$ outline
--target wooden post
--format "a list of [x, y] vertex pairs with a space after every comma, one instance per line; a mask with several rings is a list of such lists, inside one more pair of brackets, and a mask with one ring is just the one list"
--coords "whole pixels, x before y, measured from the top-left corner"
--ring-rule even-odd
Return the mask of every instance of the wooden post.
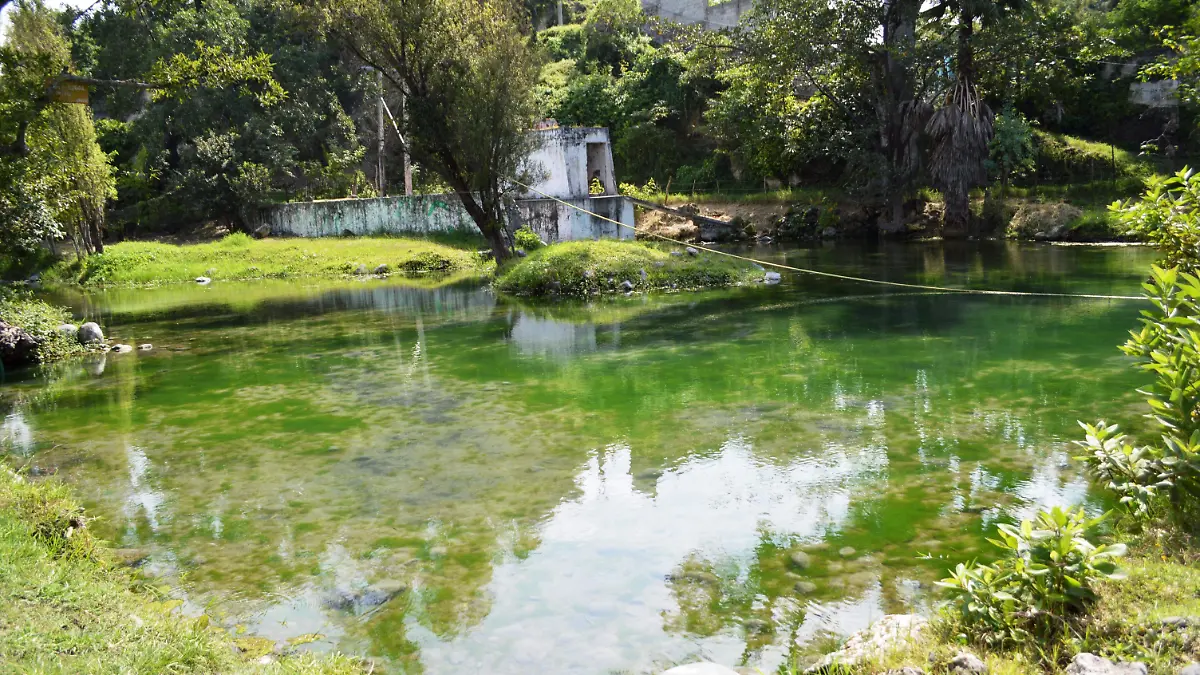
[[558, 0], [557, 5], [557, 24], [560, 26], [564, 25], [564, 21], [563, 8], [562, 0]]
[[[410, 158], [407, 146], [402, 147], [403, 168], [405, 196], [413, 196], [412, 170]], [[403, 90], [400, 91], [400, 121], [405, 120], [406, 110], [406, 100]]]
[[377, 171], [376, 178], [378, 195], [382, 197], [386, 195], [385, 154], [385, 110], [383, 76], [382, 71], [377, 71], [377, 82], [379, 90], [379, 95], [377, 109]]

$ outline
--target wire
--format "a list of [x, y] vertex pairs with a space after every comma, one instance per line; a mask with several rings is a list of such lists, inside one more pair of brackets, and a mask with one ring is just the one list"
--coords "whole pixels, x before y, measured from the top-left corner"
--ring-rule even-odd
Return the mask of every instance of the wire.
[[[513, 178], [515, 184], [529, 191], [599, 219], [639, 233], [682, 246], [688, 246], [708, 252], [761, 265], [794, 272], [854, 282], [935, 292], [1001, 296], [1077, 298], [1086, 299], [1130, 300], [1145, 300], [1141, 296], [1010, 291], [945, 287], [870, 279], [792, 266], [743, 256], [695, 244], [690, 245], [649, 231], [632, 226], [593, 212], [538, 190]], [[668, 208], [656, 205], [652, 205], [661, 208]]]

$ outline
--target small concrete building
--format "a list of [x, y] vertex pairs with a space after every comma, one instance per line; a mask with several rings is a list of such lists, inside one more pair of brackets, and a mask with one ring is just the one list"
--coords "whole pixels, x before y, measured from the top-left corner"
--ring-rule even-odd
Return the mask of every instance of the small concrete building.
[[634, 211], [632, 202], [618, 195], [608, 129], [589, 127], [559, 127], [553, 120], [547, 120], [533, 132], [538, 138], [537, 149], [530, 155], [528, 169], [532, 176], [532, 189], [523, 193], [517, 203], [523, 221], [546, 242], [603, 238], [634, 239]]
[[[533, 191], [517, 190], [516, 212], [507, 225], [511, 233], [525, 224], [548, 243], [572, 240], [605, 238], [634, 239], [634, 210], [632, 201], [618, 195], [608, 130], [603, 128], [560, 127], [550, 119], [534, 130], [538, 143], [528, 162]], [[266, 226], [272, 235], [311, 237], [381, 234], [421, 234], [456, 231], [477, 232], [476, 226], [454, 194], [364, 199], [347, 199], [289, 203], [265, 208], [255, 226]], [[589, 192], [594, 179], [600, 185], [596, 195]]]

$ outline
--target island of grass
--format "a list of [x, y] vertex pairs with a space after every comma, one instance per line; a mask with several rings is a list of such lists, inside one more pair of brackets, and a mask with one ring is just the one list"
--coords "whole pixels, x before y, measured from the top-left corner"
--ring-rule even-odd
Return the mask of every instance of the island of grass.
[[244, 280], [266, 278], [334, 277], [347, 275], [447, 273], [489, 270], [493, 264], [480, 256], [474, 242], [441, 243], [426, 239], [391, 237], [337, 238], [307, 239], [302, 238], [254, 239], [241, 232], [210, 243], [181, 245], [153, 242], [123, 242], [108, 246], [103, 253], [59, 261], [43, 273], [43, 280], [92, 286], [109, 285], [139, 285], [192, 282], [201, 276], [213, 280]]
[[[321, 655], [277, 650], [273, 639], [236, 636], [209, 622], [208, 616], [188, 617], [178, 611], [181, 603], [119, 564], [120, 555], [92, 537], [85, 514], [64, 485], [52, 482], [31, 482], [0, 465], [0, 671], [12, 672], [158, 675], [162, 673], [353, 675], [369, 672], [360, 661], [337, 654]], [[298, 635], [288, 642], [296, 645], [322, 638], [316, 635]]]
[[501, 272], [496, 282], [497, 289], [503, 292], [525, 296], [548, 296], [553, 295], [581, 297], [595, 294], [658, 290], [665, 291], [702, 289], [760, 282], [764, 277], [764, 269], [752, 263], [710, 252], [640, 242], [601, 240], [566, 242], [538, 249]]
[[87, 352], [87, 348], [79, 343], [74, 332], [63, 332], [59, 327], [72, 321], [70, 311], [38, 299], [26, 289], [0, 287], [0, 374], [6, 368], [18, 368], [51, 361]]

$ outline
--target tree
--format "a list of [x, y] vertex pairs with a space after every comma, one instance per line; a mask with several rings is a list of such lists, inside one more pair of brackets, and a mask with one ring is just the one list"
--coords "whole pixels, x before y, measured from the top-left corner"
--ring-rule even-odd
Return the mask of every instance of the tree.
[[464, 207], [488, 241], [498, 262], [512, 255], [506, 227], [506, 188], [521, 171], [534, 141], [529, 133], [536, 111], [534, 92], [539, 66], [528, 36], [522, 3], [505, 0], [322, 0], [318, 6], [327, 30], [366, 64], [382, 72], [387, 81], [405, 96], [408, 114], [397, 121], [403, 141], [415, 161], [442, 178], [457, 194]]
[[989, 146], [994, 133], [994, 114], [981, 96], [976, 82], [973, 38], [977, 19], [991, 21], [1020, 6], [1023, 0], [946, 0], [928, 10], [931, 16], [940, 17], [949, 12], [957, 21], [954, 30], [957, 40], [957, 48], [954, 60], [954, 81], [939, 107], [935, 110], [926, 127], [933, 144], [930, 166], [933, 183], [943, 194], [945, 205], [943, 229], [946, 236], [959, 237], [967, 234], [970, 220], [969, 193], [973, 187], [985, 184], [987, 179], [986, 164]]
[[71, 65], [69, 44], [53, 16], [40, 0], [16, 3], [6, 41], [0, 53], [0, 61], [6, 66], [0, 79], [0, 104], [14, 114], [6, 116], [5, 131], [15, 135], [14, 150], [0, 160], [0, 214], [6, 216], [5, 242], [19, 250], [30, 252], [42, 241], [56, 239], [66, 232], [81, 254], [101, 250], [105, 202], [115, 195], [111, 166], [98, 145], [91, 113], [84, 105], [39, 101], [31, 95], [49, 78], [68, 71]]

